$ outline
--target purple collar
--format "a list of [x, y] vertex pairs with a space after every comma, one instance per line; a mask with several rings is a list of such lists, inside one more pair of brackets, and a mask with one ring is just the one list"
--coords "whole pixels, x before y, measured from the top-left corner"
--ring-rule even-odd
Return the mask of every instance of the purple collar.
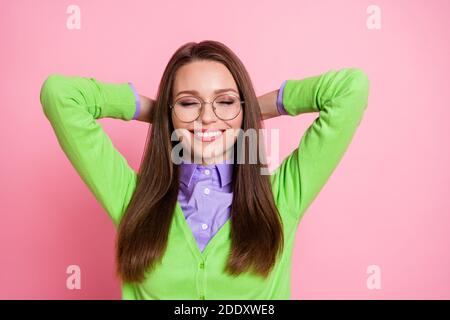
[[212, 169], [217, 168], [219, 175], [220, 179], [221, 187], [223, 187], [228, 184], [232, 181], [233, 168], [233, 164], [229, 163], [221, 163], [208, 165], [204, 165], [193, 163], [184, 163], [184, 162], [179, 165], [180, 167], [180, 181], [188, 187], [197, 168], [214, 170]]

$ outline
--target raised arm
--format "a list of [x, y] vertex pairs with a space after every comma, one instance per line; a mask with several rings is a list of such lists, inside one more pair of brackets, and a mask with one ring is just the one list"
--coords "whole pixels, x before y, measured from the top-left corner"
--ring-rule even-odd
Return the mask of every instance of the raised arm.
[[128, 121], [139, 117], [139, 108], [138, 95], [131, 83], [111, 83], [101, 82], [92, 78], [51, 74], [44, 82], [41, 88], [40, 99], [44, 113], [52, 126], [61, 147], [75, 169], [99, 202], [109, 215], [117, 227], [135, 188], [137, 175], [124, 158], [114, 146], [110, 139], [96, 119], [108, 117]]
[[155, 102], [154, 100], [143, 95], [139, 94], [138, 93], [139, 99], [139, 110], [136, 117], [136, 120], [144, 122], [152, 123], [152, 109]]
[[308, 128], [303, 135], [298, 146], [281, 164], [271, 175], [274, 197], [277, 204], [287, 211], [298, 221], [318, 194], [340, 161], [348, 147], [361, 120], [368, 102], [369, 82], [367, 75], [360, 68], [345, 68], [340, 70], [331, 70], [325, 73], [298, 80], [286, 80], [281, 98], [284, 108], [288, 115], [293, 116], [308, 112], [319, 112], [319, 115]]

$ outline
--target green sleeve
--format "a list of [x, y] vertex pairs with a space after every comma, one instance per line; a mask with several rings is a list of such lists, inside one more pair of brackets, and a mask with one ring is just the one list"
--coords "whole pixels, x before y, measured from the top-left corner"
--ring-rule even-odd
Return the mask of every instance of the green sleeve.
[[349, 145], [362, 118], [368, 102], [369, 82], [368, 78], [364, 71], [358, 68], [344, 68], [338, 71], [331, 70], [322, 74], [309, 77], [299, 80], [288, 80], [285, 86], [282, 99], [286, 112], [291, 116], [309, 112], [319, 112], [318, 116], [304, 133], [297, 148], [283, 160], [281, 164], [271, 175], [272, 188], [275, 200], [279, 207], [289, 212], [298, 222], [308, 207], [318, 194], [340, 161]]
[[136, 108], [134, 93], [128, 83], [111, 83], [101, 82], [91, 78], [50, 74], [42, 85], [40, 93], [40, 101], [45, 115], [52, 127], [62, 149], [79, 175], [99, 202], [109, 215], [117, 226], [124, 211], [134, 191], [136, 180], [136, 174], [124, 158], [114, 146], [106, 133], [96, 119], [108, 117], [128, 121], [132, 119]]

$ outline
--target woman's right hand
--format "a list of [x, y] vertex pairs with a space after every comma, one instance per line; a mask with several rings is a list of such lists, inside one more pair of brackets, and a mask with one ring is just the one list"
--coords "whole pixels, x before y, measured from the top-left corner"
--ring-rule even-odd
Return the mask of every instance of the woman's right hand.
[[140, 104], [141, 108], [138, 116], [137, 116], [136, 120], [149, 123], [152, 123], [152, 109], [155, 103], [155, 100], [139, 94], [140, 100]]

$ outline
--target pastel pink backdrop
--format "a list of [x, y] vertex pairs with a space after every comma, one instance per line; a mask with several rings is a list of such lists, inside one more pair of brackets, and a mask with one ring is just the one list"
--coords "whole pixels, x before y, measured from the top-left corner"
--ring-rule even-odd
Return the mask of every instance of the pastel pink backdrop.
[[[450, 178], [449, 162], [450, 112], [448, 18], [450, 1], [377, 0], [315, 1], [164, 1], [22, 1], [2, 1], [0, 13], [0, 29], [2, 48], [0, 52], [2, 113], [1, 122], [0, 194], [1, 216], [0, 245], [0, 299], [120, 299], [120, 286], [114, 275], [114, 248], [115, 230], [112, 223], [73, 169], [60, 148], [39, 103], [40, 85], [51, 72], [95, 77], [101, 81], [122, 82], [132, 81], [140, 93], [154, 97], [163, 69], [172, 53], [185, 42], [212, 39], [221, 41], [233, 49], [248, 68], [258, 95], [277, 89], [283, 80], [300, 78], [344, 67], [358, 67], [366, 70], [371, 82], [368, 109], [353, 141], [342, 161], [299, 225], [292, 265], [292, 299], [450, 299], [450, 293], [450, 198], [448, 194]], [[101, 123], [117, 147], [136, 170], [141, 158], [148, 127], [145, 123], [102, 119]], [[297, 146], [301, 135], [318, 114], [309, 114], [293, 118], [284, 117], [266, 121], [266, 128], [279, 128], [282, 141], [280, 160]], [[81, 266], [81, 290], [67, 290], [66, 285], [66, 267], [73, 264]], [[67, 8], [71, 3], [81, 7], [81, 30], [66, 29]], [[381, 30], [368, 30], [366, 8], [372, 3], [381, 7]], [[370, 264], [381, 267], [381, 290], [369, 290], [366, 284]]]

